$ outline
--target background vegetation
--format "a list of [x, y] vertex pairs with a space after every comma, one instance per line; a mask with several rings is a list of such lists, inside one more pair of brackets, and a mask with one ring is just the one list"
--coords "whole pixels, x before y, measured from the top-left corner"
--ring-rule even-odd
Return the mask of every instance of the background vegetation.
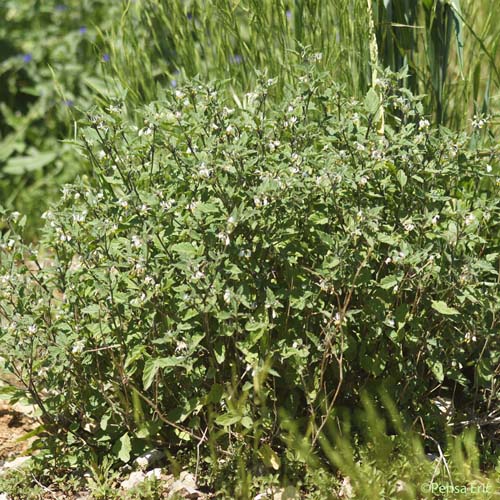
[[443, 1], [184, 1], [139, 0], [110, 5], [95, 0], [23, 3], [11, 0], [0, 5], [0, 14], [8, 21], [0, 27], [1, 66], [0, 191], [5, 211], [2, 240], [2, 357], [19, 384], [3, 391], [11, 398], [26, 398], [38, 405], [43, 426], [39, 430], [39, 477], [92, 470], [94, 495], [110, 498], [113, 469], [155, 447], [165, 451], [173, 471], [189, 466], [203, 485], [219, 494], [246, 498], [269, 487], [293, 486], [318, 499], [350, 489], [358, 498], [417, 498], [429, 482], [489, 485], [484, 499], [494, 494], [493, 468], [498, 467], [498, 278], [499, 266], [497, 126], [498, 96], [498, 15], [494, 0], [475, 2]]

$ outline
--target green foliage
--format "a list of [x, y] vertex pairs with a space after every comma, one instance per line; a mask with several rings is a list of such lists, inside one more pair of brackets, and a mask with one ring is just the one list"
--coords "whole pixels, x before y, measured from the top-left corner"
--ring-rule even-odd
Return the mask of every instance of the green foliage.
[[51, 198], [57, 197], [62, 184], [71, 181], [88, 166], [87, 162], [77, 155], [74, 148], [63, 141], [74, 134], [74, 120], [81, 117], [79, 110], [86, 109], [95, 102], [96, 92], [105, 90], [106, 74], [102, 48], [98, 49], [99, 40], [96, 25], [105, 30], [120, 10], [120, 5], [110, 6], [98, 0], [68, 1], [63, 4], [55, 1], [25, 2], [6, 0], [0, 4], [0, 16], [4, 21], [0, 27], [0, 48], [3, 56], [0, 65], [0, 199], [3, 206], [14, 207], [29, 216], [30, 237], [36, 232], [37, 220]]
[[450, 398], [454, 410], [450, 424], [461, 427], [467, 419], [481, 426], [484, 452], [494, 445], [489, 412], [499, 400], [494, 374], [500, 355], [498, 342], [499, 188], [493, 151], [487, 156], [470, 148], [471, 137], [429, 127], [419, 100], [394, 83], [405, 75], [382, 75], [380, 99], [386, 114], [385, 137], [375, 131], [376, 110], [369, 95], [363, 103], [352, 100], [327, 75], [305, 63], [280, 104], [271, 106], [275, 80], [264, 80], [232, 110], [223, 88], [194, 83], [165, 93], [140, 111], [142, 127], [138, 129], [118, 104], [91, 115], [79, 143], [93, 165], [93, 176], [64, 187], [61, 202], [43, 215], [47, 222], [39, 245], [24, 246], [19, 235], [24, 221], [11, 214], [2, 244], [1, 356], [40, 411], [45, 433], [39, 442], [46, 456], [71, 468], [92, 457], [97, 465], [106, 454], [114, 463], [125, 463], [156, 445], [168, 450], [203, 450], [204, 464], [217, 476], [225, 450], [237, 450], [242, 459], [239, 485], [247, 484], [244, 475], [286, 468], [286, 450], [280, 437], [282, 413], [297, 423], [297, 430], [316, 451], [334, 409], [357, 405], [362, 390], [373, 391], [383, 383], [401, 410], [419, 418], [430, 436], [442, 435], [445, 421], [432, 397]]
[[[0, 69], [0, 194], [3, 205], [27, 213], [30, 238], [35, 236], [39, 222], [37, 218], [52, 198], [57, 197], [60, 186], [88, 169], [88, 165], [64, 140], [75, 136], [75, 122], [98, 100], [112, 96], [125, 99], [127, 114], [134, 116], [135, 107], [158, 99], [160, 90], [197, 75], [205, 79], [231, 80], [226, 91], [237, 100], [256, 85], [261, 71], [279, 79], [274, 94], [281, 100], [286, 85], [293, 81], [294, 67], [301, 62], [303, 48], [308, 47], [318, 60], [318, 64], [357, 98], [364, 96], [373, 82], [374, 70], [370, 53], [369, 13], [366, 0], [297, 2], [191, 0], [187, 1], [142, 0], [110, 3], [98, 0], [22, 3], [15, 0], [5, 0], [0, 7], [0, 16], [7, 21], [0, 28], [0, 47], [4, 56]], [[497, 112], [500, 75], [497, 67], [498, 17], [495, 0], [465, 3], [460, 1], [424, 0], [416, 2], [373, 1], [373, 17], [380, 65], [398, 71], [407, 66], [411, 70], [401, 82], [416, 94], [426, 94], [423, 103], [426, 114], [456, 129], [467, 128], [472, 118], [493, 115]]]

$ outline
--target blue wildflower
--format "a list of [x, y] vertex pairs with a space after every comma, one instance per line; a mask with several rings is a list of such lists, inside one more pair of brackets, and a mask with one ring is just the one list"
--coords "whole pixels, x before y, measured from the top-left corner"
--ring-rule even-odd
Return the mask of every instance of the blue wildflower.
[[177, 81], [176, 79], [172, 79], [170, 82], [172, 87], [174, 87], [174, 89], [177, 85]]
[[229, 62], [232, 64], [241, 64], [243, 60], [242, 56], [238, 54], [235, 54], [229, 58]]
[[79, 33], [82, 34], [88, 33], [87, 32], [87, 27], [85, 26], [81, 26], [79, 29]]
[[102, 61], [105, 62], [109, 62], [110, 60], [110, 55], [108, 53], [104, 53], [102, 57]]
[[187, 18], [188, 20], [192, 20], [193, 16], [193, 14], [189, 12], [187, 14]]
[[63, 102], [65, 106], [69, 107], [73, 107], [74, 105], [74, 101], [71, 99], [65, 99]]
[[65, 11], [66, 9], [67, 11], [67, 6], [63, 4], [58, 4], [55, 6], [55, 10], [61, 12]]
[[292, 16], [292, 14], [291, 10], [287, 10], [286, 12], [286, 16], [288, 20], [291, 20]]
[[31, 62], [33, 58], [31, 53], [28, 53], [23, 55], [23, 62], [27, 63]]

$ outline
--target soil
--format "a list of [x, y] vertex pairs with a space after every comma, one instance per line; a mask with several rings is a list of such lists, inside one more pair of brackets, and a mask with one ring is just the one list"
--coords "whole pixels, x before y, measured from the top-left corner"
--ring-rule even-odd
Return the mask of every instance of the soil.
[[0, 465], [19, 456], [29, 448], [30, 440], [16, 442], [16, 440], [32, 430], [37, 426], [37, 422], [25, 414], [18, 411], [12, 407], [0, 402]]

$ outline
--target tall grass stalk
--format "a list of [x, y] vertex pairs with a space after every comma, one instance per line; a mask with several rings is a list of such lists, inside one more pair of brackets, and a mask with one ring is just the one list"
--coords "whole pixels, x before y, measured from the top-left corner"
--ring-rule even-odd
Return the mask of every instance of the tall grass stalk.
[[321, 55], [320, 65], [335, 77], [353, 95], [363, 97], [373, 82], [374, 56], [381, 66], [398, 70], [405, 66], [410, 68], [405, 84], [415, 93], [425, 94], [426, 112], [438, 122], [457, 128], [469, 126], [474, 114], [495, 114], [498, 107], [498, 90], [500, 86], [500, 54], [498, 50], [500, 13], [494, 0], [474, 2], [431, 0], [410, 1], [324, 0], [291, 2], [263, 0], [193, 0], [189, 1], [139, 0], [125, 2], [122, 16], [113, 30], [104, 37], [113, 55], [114, 70], [121, 87], [128, 88], [129, 97], [134, 103], [151, 101], [157, 94], [158, 86], [197, 75], [210, 79], [231, 79], [236, 96], [250, 91], [261, 74], [279, 78], [277, 94], [293, 81], [294, 67], [303, 61], [303, 48], [307, 47]]

